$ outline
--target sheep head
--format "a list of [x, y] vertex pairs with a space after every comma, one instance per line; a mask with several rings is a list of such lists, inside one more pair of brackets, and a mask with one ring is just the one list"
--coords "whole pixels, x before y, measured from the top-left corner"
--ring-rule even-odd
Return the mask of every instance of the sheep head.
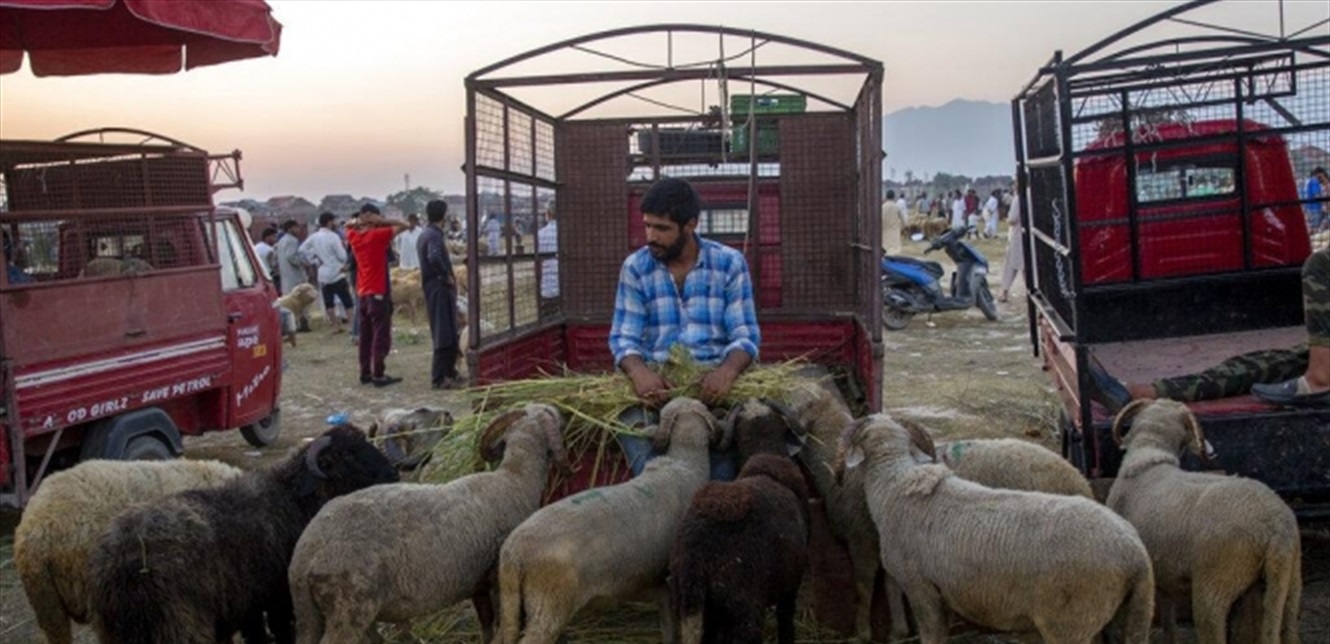
[[843, 482], [846, 470], [856, 467], [867, 458], [865, 444], [888, 455], [894, 455], [908, 458], [913, 463], [925, 463], [936, 461], [936, 448], [931, 438], [923, 428], [914, 423], [902, 424], [884, 414], [873, 414], [851, 424], [841, 433], [834, 469], [838, 483]]
[[694, 436], [691, 432], [679, 437], [689, 442], [701, 439], [702, 446], [718, 442], [724, 433], [705, 405], [698, 400], [686, 397], [678, 397], [667, 403], [661, 411], [659, 425], [652, 436], [653, 447], [658, 451], [665, 451], [675, 440], [676, 427], [683, 416], [691, 416], [701, 419], [709, 431], [706, 436]]
[[293, 457], [287, 467], [297, 472], [296, 489], [301, 496], [319, 493], [325, 500], [376, 484], [399, 481], [397, 471], [383, 454], [370, 443], [364, 433], [352, 425], [343, 424], [326, 431]]
[[[1147, 434], [1157, 437], [1176, 453], [1187, 447], [1200, 459], [1207, 462], [1216, 456], [1213, 448], [1205, 438], [1200, 424], [1187, 406], [1179, 401], [1165, 400], [1136, 400], [1124, 407], [1115, 418], [1111, 433], [1116, 444], [1125, 451], [1128, 447], [1127, 442], [1136, 436]], [[1121, 434], [1121, 426], [1134, 418], [1138, 416], [1125, 438]]]
[[409, 411], [395, 410], [385, 414], [383, 421], [372, 423], [367, 435], [371, 438], [378, 436], [382, 425], [382, 448], [389, 461], [400, 470], [414, 470], [431, 457], [435, 446], [452, 428], [454, 420], [449, 411], [424, 408]]
[[[740, 451], [742, 460], [759, 453], [785, 454], [789, 456], [796, 456], [806, 442], [806, 431], [793, 412], [786, 406], [776, 401], [764, 398], [749, 400], [735, 407], [727, 421], [733, 428]], [[722, 451], [729, 446], [721, 446]]]
[[736, 480], [758, 476], [765, 476], [791, 490], [802, 504], [808, 501], [809, 491], [803, 475], [796, 464], [787, 457], [778, 456], [774, 454], [763, 453], [754, 455], [746, 461], [737, 476]]
[[562, 435], [563, 419], [557, 409], [550, 405], [541, 403], [529, 403], [522, 408], [508, 411], [493, 420], [482, 432], [480, 440], [480, 449], [482, 457], [487, 461], [494, 462], [502, 459], [512, 431], [524, 430], [545, 444], [545, 452], [551, 462], [562, 474], [567, 475], [571, 469]]

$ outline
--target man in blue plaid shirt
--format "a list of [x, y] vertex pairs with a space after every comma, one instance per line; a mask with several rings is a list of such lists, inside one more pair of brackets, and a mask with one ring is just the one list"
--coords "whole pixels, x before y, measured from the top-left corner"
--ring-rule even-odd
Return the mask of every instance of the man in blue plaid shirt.
[[666, 403], [671, 385], [648, 365], [664, 362], [672, 345], [681, 344], [701, 363], [715, 366], [700, 381], [702, 401], [713, 405], [729, 392], [736, 378], [757, 358], [760, 339], [749, 272], [744, 256], [736, 250], [696, 235], [701, 199], [684, 179], [666, 178], [653, 185], [642, 199], [641, 208], [648, 244], [628, 257], [623, 264], [617, 289], [615, 311], [608, 343], [616, 364], [632, 381], [637, 396], [650, 407]]

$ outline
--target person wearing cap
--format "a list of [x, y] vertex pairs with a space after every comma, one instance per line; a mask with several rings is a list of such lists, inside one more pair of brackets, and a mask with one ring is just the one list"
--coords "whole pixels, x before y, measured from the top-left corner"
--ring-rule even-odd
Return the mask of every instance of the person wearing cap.
[[406, 222], [385, 219], [377, 206], [368, 203], [361, 206], [358, 215], [346, 225], [347, 241], [354, 255], [357, 273], [356, 287], [358, 299], [357, 314], [360, 325], [359, 334], [359, 351], [360, 383], [383, 387], [401, 382], [401, 377], [387, 376], [385, 361], [391, 347], [391, 322], [392, 308], [388, 264], [388, 252], [395, 236], [409, 227]]

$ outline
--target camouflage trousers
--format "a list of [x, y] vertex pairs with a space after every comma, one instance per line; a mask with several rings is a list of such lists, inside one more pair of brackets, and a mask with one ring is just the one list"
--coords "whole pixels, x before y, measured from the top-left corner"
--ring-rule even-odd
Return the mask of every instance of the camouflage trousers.
[[1304, 310], [1308, 342], [1289, 349], [1272, 349], [1255, 351], [1230, 358], [1215, 366], [1199, 373], [1157, 380], [1153, 384], [1158, 397], [1183, 401], [1197, 401], [1241, 395], [1249, 392], [1251, 385], [1259, 383], [1278, 383], [1303, 375], [1308, 368], [1309, 346], [1330, 347], [1330, 249], [1323, 249], [1311, 254], [1304, 264], [1302, 272]]

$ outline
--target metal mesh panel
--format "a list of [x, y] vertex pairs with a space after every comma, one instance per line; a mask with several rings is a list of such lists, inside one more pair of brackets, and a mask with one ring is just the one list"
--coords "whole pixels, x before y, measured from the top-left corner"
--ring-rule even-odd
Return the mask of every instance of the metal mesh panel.
[[560, 237], [570, 242], [560, 248], [560, 272], [564, 275], [562, 297], [567, 317], [594, 322], [609, 322], [612, 317], [615, 290], [622, 261], [630, 251], [627, 220], [633, 214], [627, 212], [627, 158], [622, 126], [611, 123], [565, 123], [560, 125], [556, 155], [563, 186], [559, 189]]
[[512, 238], [505, 220], [508, 187], [506, 181], [488, 177], [480, 177], [478, 183], [480, 208], [479, 213], [478, 244], [482, 251], [477, 261], [480, 276], [479, 297], [481, 320], [479, 337], [483, 343], [493, 335], [506, 332], [511, 328], [508, 251]]
[[496, 100], [482, 94], [475, 94], [476, 160], [477, 165], [503, 170], [505, 149], [504, 132], [504, 106]]
[[[1029, 174], [1029, 187], [1030, 203], [1026, 204], [1033, 228], [1050, 238], [1063, 248], [1070, 247], [1070, 234], [1064, 195], [1063, 175], [1060, 165], [1030, 169]], [[1071, 323], [1073, 319], [1074, 278], [1072, 262], [1063, 251], [1050, 245], [1047, 241], [1036, 234], [1033, 238], [1034, 268], [1035, 274], [1033, 278], [1036, 288], [1066, 322]]]
[[142, 274], [173, 269], [209, 265], [212, 256], [201, 239], [200, 220], [196, 215], [129, 214], [106, 217], [77, 217], [16, 221], [0, 217], [0, 227], [13, 242], [11, 246], [15, 252], [14, 263], [36, 282], [67, 281], [130, 274]]
[[[542, 319], [552, 318], [562, 312], [562, 298], [560, 294], [559, 250], [561, 225], [558, 215], [559, 211], [554, 189], [538, 188], [536, 192], [536, 201], [540, 215], [537, 220], [539, 226], [535, 233], [538, 258], [536, 264], [536, 276], [539, 298], [539, 314]], [[553, 213], [554, 219], [548, 219], [543, 215], [547, 212]]]
[[[855, 238], [854, 218], [842, 214], [856, 211], [855, 175], [845, 169], [855, 165], [855, 120], [844, 114], [820, 114], [785, 120], [781, 127], [782, 144], [788, 153], [781, 173], [781, 206], [783, 301], [785, 311], [824, 314], [828, 311], [853, 311], [858, 300], [853, 282], [855, 254], [851, 250], [851, 240]], [[827, 216], [828, 213], [843, 213], [839, 216]]]
[[518, 109], [509, 109], [508, 114], [508, 170], [517, 174], [531, 175], [534, 171], [534, 160], [532, 118]]
[[1027, 155], [1031, 158], [1049, 157], [1058, 154], [1061, 149], [1059, 142], [1061, 137], [1058, 100], [1054, 81], [1050, 78], [1036, 93], [1033, 98], [1025, 103], [1023, 119], [1025, 126]]
[[58, 164], [31, 164], [8, 168], [5, 173], [8, 207], [12, 210], [58, 210], [182, 206], [211, 207], [211, 194], [209, 189], [207, 157], [200, 154], [178, 154], [167, 156], [136, 156], [108, 158], [62, 162]]
[[[659, 177], [698, 178], [746, 177], [750, 174], [751, 164], [745, 130], [740, 136], [700, 120], [691, 124], [654, 125], [650, 123], [635, 124], [629, 127], [627, 145], [631, 169], [627, 179], [631, 182], [652, 182], [658, 178], [656, 169], [659, 165]], [[781, 171], [778, 158], [780, 148], [778, 123], [789, 119], [763, 119], [764, 127], [759, 133], [757, 173], [758, 177], [778, 177]]]
[[554, 154], [555, 142], [554, 128], [553, 124], [545, 120], [537, 119], [535, 125], [535, 175], [539, 178], [554, 182], [557, 179]]

